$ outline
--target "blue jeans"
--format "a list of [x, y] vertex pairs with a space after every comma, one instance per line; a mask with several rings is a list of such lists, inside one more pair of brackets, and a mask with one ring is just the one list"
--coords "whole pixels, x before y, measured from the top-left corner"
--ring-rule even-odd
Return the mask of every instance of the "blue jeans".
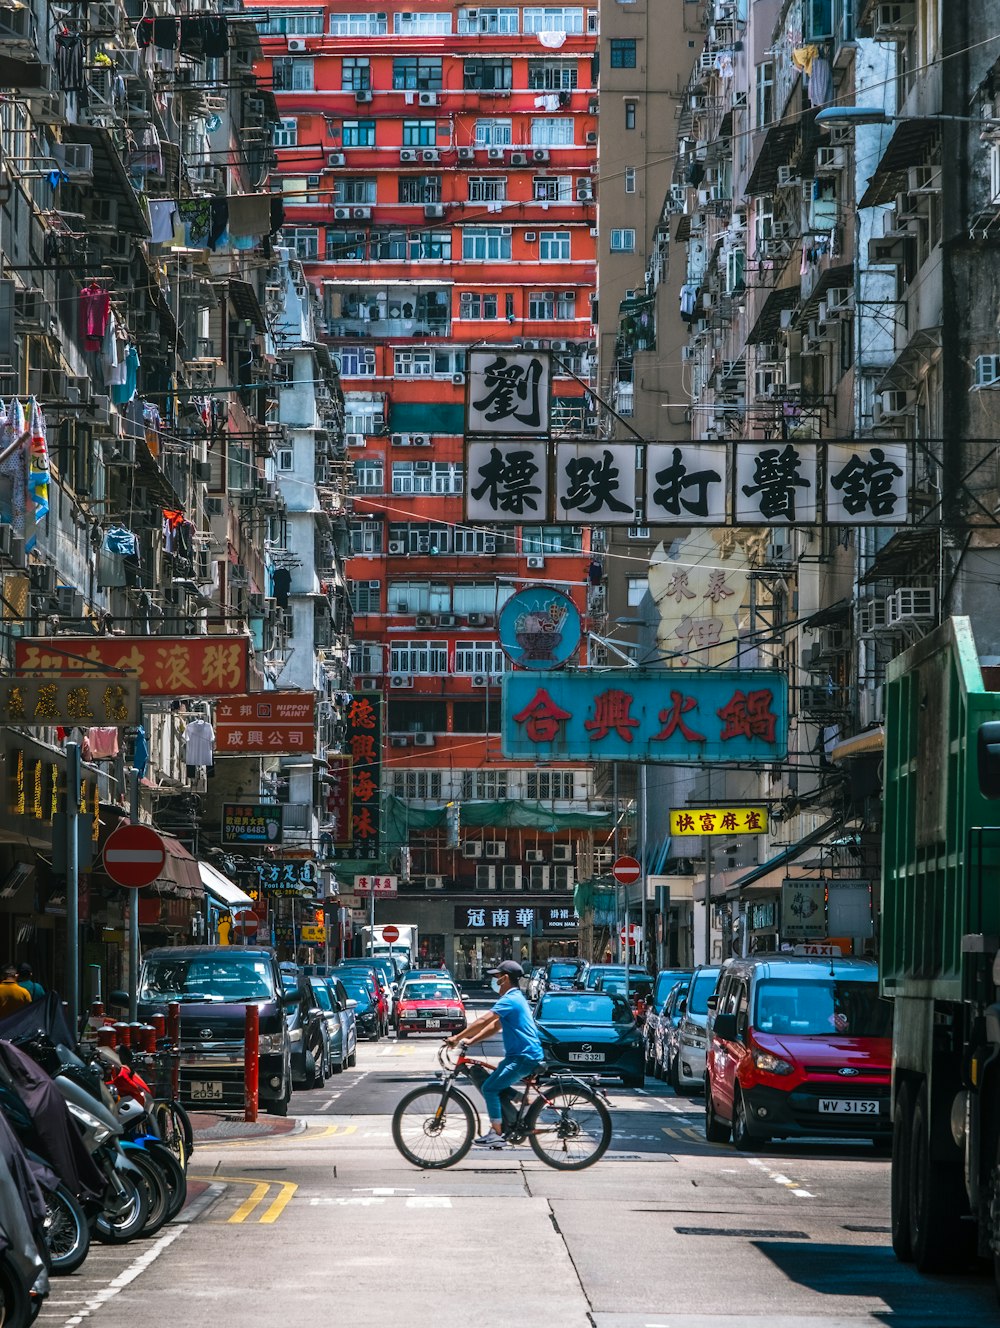
[[[534, 1057], [505, 1057], [494, 1070], [479, 1084], [491, 1122], [495, 1123], [503, 1121], [502, 1095], [508, 1102], [511, 1096], [509, 1090], [513, 1084], [527, 1077], [539, 1063]], [[513, 1119], [510, 1109], [507, 1114]]]

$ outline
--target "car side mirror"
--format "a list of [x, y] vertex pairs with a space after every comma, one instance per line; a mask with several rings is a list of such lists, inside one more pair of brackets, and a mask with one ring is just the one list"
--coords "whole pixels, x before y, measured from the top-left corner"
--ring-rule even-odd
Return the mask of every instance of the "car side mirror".
[[710, 1010], [715, 1010], [717, 1006], [717, 995], [714, 993], [707, 998], [707, 1008]]
[[394, 997], [398, 997], [398, 983], [395, 982], [391, 984], [390, 989]]
[[300, 994], [296, 991], [282, 993], [279, 1002], [283, 1007], [290, 1008], [299, 1004], [300, 1000]]
[[346, 1004], [348, 1010], [356, 1009], [359, 1003], [356, 999], [349, 998]]
[[677, 1008], [677, 1013], [681, 1015], [685, 1014], [687, 1007], [686, 1002], [686, 998], [682, 998], [678, 1003]]
[[724, 1041], [734, 1041], [738, 1040], [737, 1016], [730, 1013], [721, 1013], [716, 1016], [713, 1026], [714, 1037]]

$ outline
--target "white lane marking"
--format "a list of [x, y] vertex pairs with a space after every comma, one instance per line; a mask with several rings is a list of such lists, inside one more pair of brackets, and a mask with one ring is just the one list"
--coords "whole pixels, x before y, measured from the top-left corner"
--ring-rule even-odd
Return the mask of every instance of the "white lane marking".
[[119, 1275], [89, 1298], [81, 1310], [64, 1321], [63, 1328], [74, 1328], [90, 1317], [134, 1281], [172, 1244], [188, 1229], [188, 1222], [173, 1227], [140, 1255]]
[[766, 1163], [758, 1159], [744, 1159], [748, 1165], [755, 1167], [763, 1171], [769, 1179], [787, 1189], [794, 1195], [801, 1198], [811, 1198], [816, 1196], [782, 1173], [774, 1171], [768, 1167]]
[[419, 1196], [406, 1199], [405, 1203], [407, 1208], [452, 1208], [452, 1202], [450, 1198], [442, 1196]]
[[322, 1196], [309, 1199], [310, 1206], [376, 1206], [386, 1203], [385, 1197], [357, 1196], [353, 1197], [341, 1196]]

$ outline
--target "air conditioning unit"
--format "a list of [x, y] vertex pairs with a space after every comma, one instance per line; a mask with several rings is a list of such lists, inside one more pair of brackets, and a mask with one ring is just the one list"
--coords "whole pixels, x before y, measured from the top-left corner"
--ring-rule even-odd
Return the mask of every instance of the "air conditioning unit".
[[485, 855], [487, 858], [502, 859], [506, 857], [507, 846], [506, 841], [485, 841]]
[[433, 747], [435, 744], [435, 737], [433, 733], [427, 732], [416, 732], [413, 736], [413, 741], [415, 746], [428, 747]]
[[522, 167], [528, 165], [529, 159], [527, 154], [523, 152], [512, 152], [510, 159], [510, 165]]
[[54, 565], [38, 563], [30, 566], [28, 570], [29, 574], [29, 589], [31, 594], [51, 596], [55, 591], [56, 575]]
[[598, 135], [596, 131], [588, 131], [585, 136], [586, 145], [596, 145], [598, 141]]
[[884, 599], [873, 599], [859, 605], [858, 619], [859, 635], [871, 635], [886, 627], [888, 623], [887, 607]]
[[844, 693], [839, 690], [823, 686], [808, 685], [799, 688], [799, 707], [801, 711], [817, 716], [827, 716], [842, 713], [847, 707]]
[[289, 38], [287, 41], [287, 50], [291, 53], [299, 53], [306, 52], [308, 48], [307, 42], [303, 39], [297, 38]]
[[406, 554], [406, 546], [405, 541], [389, 541], [387, 551], [390, 556], [400, 556]]
[[334, 220], [346, 220], [351, 218], [351, 209], [348, 207], [334, 207]]
[[907, 3], [884, 3], [876, 5], [872, 18], [872, 36], [878, 41], [894, 41], [914, 29], [916, 22], [916, 5], [911, 1]]
[[545, 565], [545, 560], [544, 556], [537, 555], [527, 556], [526, 564], [528, 569], [537, 570], [544, 569]]
[[589, 202], [594, 200], [594, 195], [592, 189], [589, 184], [578, 186], [576, 192], [576, 200], [579, 202]]
[[488, 615], [482, 614], [469, 614], [467, 620], [468, 627], [483, 627], [491, 624], [491, 620]]
[[880, 394], [873, 403], [873, 424], [877, 425], [885, 421], [891, 421], [906, 413], [911, 407], [912, 402], [911, 393], [901, 389], [886, 391]]
[[817, 172], [828, 171], [838, 171], [844, 168], [846, 155], [844, 149], [840, 147], [822, 146], [817, 148], [815, 162]]
[[552, 846], [551, 855], [553, 862], [558, 862], [567, 863], [572, 861], [573, 853], [572, 846], [567, 844], [556, 844]]
[[423, 91], [418, 93], [417, 100], [417, 104], [423, 106], [437, 106], [439, 100], [437, 92], [431, 91]]
[[853, 293], [849, 287], [829, 287], [825, 294], [827, 312], [827, 316], [842, 312], [849, 312]]
[[391, 446], [402, 447], [411, 445], [411, 435], [407, 433], [399, 433], [390, 435], [390, 442]]
[[902, 587], [886, 598], [887, 626], [912, 624], [917, 625], [931, 625], [935, 620], [935, 593], [932, 588], [918, 587]]
[[504, 149], [501, 147], [489, 147], [487, 150], [487, 159], [493, 161], [504, 161]]
[[415, 618], [415, 627], [424, 629], [433, 627], [436, 623], [435, 615], [418, 613]]
[[400, 150], [399, 156], [400, 162], [414, 162], [418, 161], [418, 150], [405, 148]]
[[783, 188], [797, 187], [799, 183], [800, 178], [795, 168], [787, 165], [778, 165], [776, 174], [777, 186]]
[[457, 148], [457, 159], [461, 162], [473, 162], [475, 159], [475, 149], [471, 145]]
[[393, 747], [400, 747], [404, 748], [410, 746], [410, 740], [409, 736], [403, 735], [392, 735], [390, 738], [390, 745]]
[[466, 377], [464, 372], [457, 372], [452, 375], [451, 380], [454, 385], [464, 385], [466, 381]]
[[329, 152], [326, 158], [327, 166], [333, 168], [346, 166], [346, 155], [342, 152]]
[[867, 687], [859, 693], [858, 699], [859, 719], [862, 727], [869, 728], [882, 723], [885, 718], [885, 709], [884, 688], [881, 684], [874, 687]]
[[425, 205], [423, 210], [425, 219], [443, 219], [447, 213], [442, 203]]
[[913, 237], [905, 233], [895, 232], [881, 237], [872, 237], [868, 243], [868, 261], [871, 266], [901, 266], [905, 264], [913, 244]]
[[355, 92], [355, 101], [359, 104], [364, 104], [371, 103], [373, 99], [373, 94], [371, 90], [363, 89]]
[[1000, 382], [1000, 355], [992, 354], [977, 356], [975, 362], [975, 388], [979, 389], [993, 386]]
[[362, 448], [366, 446], [366, 438], [364, 434], [358, 433], [349, 433], [344, 436], [348, 447], [357, 447]]
[[82, 619], [84, 608], [84, 599], [82, 593], [74, 587], [66, 586], [59, 586], [56, 591], [55, 600], [55, 611], [60, 618], [69, 619]]
[[464, 840], [462, 847], [462, 857], [468, 859], [476, 859], [482, 857], [483, 849], [483, 845], [481, 841], [473, 840]]
[[429, 875], [424, 878], [424, 886], [426, 890], [444, 890], [446, 877], [439, 875]]
[[915, 194], [931, 194], [940, 192], [942, 175], [940, 167], [924, 166], [909, 167], [908, 174], [908, 192]]
[[421, 150], [420, 155], [420, 159], [425, 163], [436, 163], [440, 161], [440, 153], [438, 149], [431, 148]]
[[415, 447], [426, 447], [431, 445], [431, 436], [423, 434], [410, 434], [410, 444]]
[[390, 676], [389, 682], [390, 688], [397, 689], [412, 688], [413, 684], [413, 677], [410, 675], [394, 674]]
[[531, 153], [531, 160], [536, 163], [548, 163], [550, 160], [550, 152], [546, 149], [534, 149]]
[[355, 206], [350, 209], [350, 213], [351, 219], [357, 220], [364, 219], [370, 219], [372, 215], [372, 211], [371, 207], [363, 206]]
[[450, 628], [458, 626], [458, 617], [450, 613], [438, 614], [437, 621], [437, 625], [441, 627], [446, 627]]

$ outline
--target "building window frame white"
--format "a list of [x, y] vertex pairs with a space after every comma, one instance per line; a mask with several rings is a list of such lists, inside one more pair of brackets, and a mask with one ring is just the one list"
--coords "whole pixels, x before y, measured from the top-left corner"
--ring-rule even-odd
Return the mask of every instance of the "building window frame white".
[[551, 117], [533, 117], [530, 122], [530, 143], [532, 147], [574, 146], [575, 117], [568, 115]]
[[562, 262], [571, 261], [572, 256], [571, 237], [571, 231], [539, 231], [539, 262]]
[[272, 145], [276, 148], [291, 148], [297, 146], [298, 120], [294, 117], [283, 118], [274, 125], [272, 131]]
[[486, 118], [475, 121], [474, 141], [476, 148], [501, 147], [508, 147], [512, 145], [512, 120], [508, 118]]
[[585, 31], [585, 12], [583, 7], [567, 6], [549, 6], [525, 8], [523, 12], [523, 33], [561, 32], [570, 35], [583, 35]]
[[634, 252], [636, 247], [636, 232], [634, 228], [613, 228], [610, 233], [610, 252]]
[[462, 258], [464, 262], [495, 262], [510, 261], [512, 256], [512, 228], [499, 226], [476, 226], [462, 228]]

